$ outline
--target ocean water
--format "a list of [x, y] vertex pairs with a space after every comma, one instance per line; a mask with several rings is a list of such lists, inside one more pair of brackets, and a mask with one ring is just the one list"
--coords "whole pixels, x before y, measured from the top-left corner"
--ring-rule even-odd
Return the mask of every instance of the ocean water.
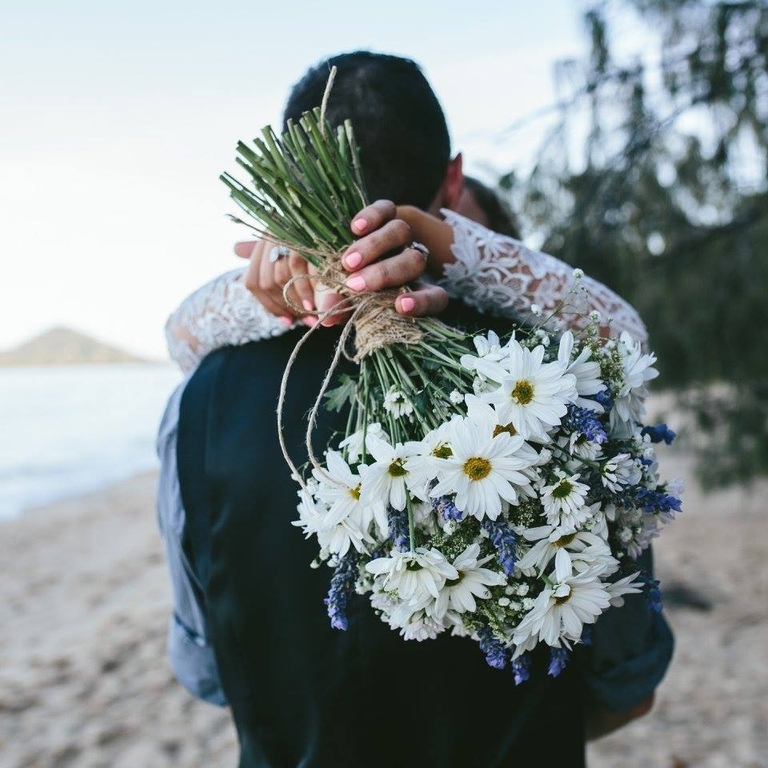
[[183, 376], [172, 365], [104, 365], [13, 368], [0, 368], [0, 519], [16, 516], [28, 508], [93, 490], [157, 466], [154, 444], [157, 429], [167, 398]]

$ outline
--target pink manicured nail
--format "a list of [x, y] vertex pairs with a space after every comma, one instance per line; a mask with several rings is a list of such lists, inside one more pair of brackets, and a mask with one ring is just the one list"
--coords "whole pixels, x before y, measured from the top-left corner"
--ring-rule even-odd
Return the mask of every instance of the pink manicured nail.
[[318, 323], [318, 319], [313, 316], [309, 316], [311, 317], [306, 317], [302, 319], [303, 323], [310, 328], [313, 328]]
[[357, 233], [361, 233], [365, 231], [368, 227], [368, 223], [364, 218], [360, 218], [353, 221], [351, 225], [352, 230]]
[[301, 302], [303, 306], [306, 311], [314, 311], [315, 308], [313, 302], [307, 299], [305, 299]]
[[350, 288], [356, 291], [363, 291], [366, 289], [366, 285], [365, 281], [362, 277], [358, 275], [347, 279], [345, 284]]
[[403, 297], [400, 301], [400, 307], [403, 312], [412, 312], [415, 306], [415, 303], [413, 299], [409, 297]]
[[293, 318], [292, 318], [288, 316], [279, 316], [279, 320], [288, 326], [294, 325], [293, 324]]
[[344, 257], [344, 261], [346, 265], [349, 269], [354, 269], [362, 263], [363, 259], [362, 255], [358, 252], [353, 252]]

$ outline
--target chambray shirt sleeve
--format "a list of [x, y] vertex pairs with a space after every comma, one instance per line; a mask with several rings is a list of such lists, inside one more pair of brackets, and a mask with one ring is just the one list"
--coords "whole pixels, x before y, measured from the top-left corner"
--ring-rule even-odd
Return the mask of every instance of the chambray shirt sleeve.
[[160, 464], [156, 500], [157, 519], [163, 541], [172, 591], [173, 610], [170, 616], [167, 645], [171, 669], [177, 680], [195, 697], [212, 704], [226, 707], [227, 699], [222, 689], [214, 653], [207, 639], [205, 615], [199, 587], [182, 548], [182, 534], [185, 522], [185, 515], [178, 476], [176, 452], [180, 403], [186, 380], [171, 395], [160, 424], [156, 446]]
[[[665, 676], [673, 656], [674, 640], [672, 631], [664, 615], [650, 607], [644, 594], [626, 595], [624, 606], [610, 609], [600, 617], [594, 627], [591, 646], [587, 650], [585, 681], [588, 700], [613, 712], [623, 712], [632, 709], [650, 696]], [[638, 560], [637, 565], [653, 577], [652, 554], [649, 547]]]

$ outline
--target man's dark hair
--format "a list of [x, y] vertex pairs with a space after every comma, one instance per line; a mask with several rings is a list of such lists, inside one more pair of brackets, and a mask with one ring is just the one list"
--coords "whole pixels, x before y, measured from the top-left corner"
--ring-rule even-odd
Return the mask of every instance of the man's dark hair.
[[444, 114], [437, 98], [418, 65], [409, 59], [366, 51], [357, 51], [332, 57], [312, 67], [292, 89], [282, 119], [297, 121], [303, 113], [321, 104], [331, 68], [336, 65], [337, 72], [327, 105], [326, 116], [331, 125], [336, 126], [350, 119], [361, 153], [361, 162], [369, 199], [389, 199], [400, 205], [409, 204], [425, 209], [432, 203], [444, 179], [450, 156], [450, 140]]

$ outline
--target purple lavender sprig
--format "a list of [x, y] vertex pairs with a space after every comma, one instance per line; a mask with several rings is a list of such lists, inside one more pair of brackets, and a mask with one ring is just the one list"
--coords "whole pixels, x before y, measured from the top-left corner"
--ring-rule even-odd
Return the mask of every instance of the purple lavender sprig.
[[553, 677], [558, 677], [567, 665], [570, 654], [569, 650], [565, 648], [550, 648], [550, 659], [548, 669], [548, 674]]
[[575, 406], [570, 406], [566, 417], [563, 422], [566, 428], [572, 431], [582, 434], [589, 442], [601, 444], [608, 440], [608, 436], [596, 412], [592, 410]]
[[492, 667], [498, 669], [502, 669], [509, 663], [509, 651], [505, 648], [503, 643], [494, 636], [490, 626], [486, 625], [478, 631], [480, 649], [485, 655], [487, 663]]
[[517, 536], [502, 519], [492, 520], [486, 518], [482, 520], [482, 525], [489, 535], [492, 543], [496, 549], [497, 553], [497, 558], [507, 576], [511, 576], [515, 567], [517, 556], [516, 552], [517, 540]]
[[357, 553], [353, 552], [344, 557], [335, 568], [331, 581], [328, 596], [324, 601], [327, 606], [328, 615], [331, 620], [331, 624], [334, 629], [347, 630], [348, 622], [346, 611], [349, 598], [353, 591], [357, 573]]
[[527, 652], [512, 661], [511, 665], [514, 676], [514, 681], [516, 685], [519, 685], [526, 681], [530, 678], [530, 668], [531, 662], [529, 654]]
[[665, 444], [670, 445], [676, 437], [676, 433], [672, 430], [664, 423], [653, 426], [645, 426], [641, 431], [643, 435], [648, 435], [652, 443], [659, 443], [663, 441]]
[[448, 496], [444, 496], [431, 499], [431, 503], [432, 509], [446, 521], [460, 521], [463, 517], [463, 513], [455, 505]]
[[388, 510], [389, 537], [393, 542], [395, 547], [401, 551], [406, 551], [410, 549], [410, 544], [409, 525], [407, 509], [400, 511], [396, 510], [390, 506]]

